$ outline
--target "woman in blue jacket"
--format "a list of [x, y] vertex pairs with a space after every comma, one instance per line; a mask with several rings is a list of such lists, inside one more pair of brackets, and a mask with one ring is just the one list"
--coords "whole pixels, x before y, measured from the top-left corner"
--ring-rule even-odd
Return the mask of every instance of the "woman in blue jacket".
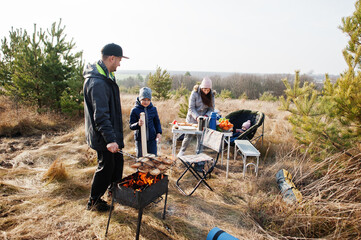
[[[137, 157], [143, 156], [142, 152], [141, 139], [141, 133], [140, 128], [144, 123], [146, 127], [147, 150], [149, 154], [150, 153], [157, 155], [157, 141], [160, 142], [161, 138], [162, 131], [159, 117], [157, 111], [156, 107], [154, 107], [151, 101], [151, 89], [147, 87], [140, 88], [139, 96], [136, 101], [135, 107], [131, 110], [130, 119], [130, 129], [135, 131], [134, 135], [137, 155]], [[140, 115], [141, 111], [145, 113], [145, 123], [140, 119]]]

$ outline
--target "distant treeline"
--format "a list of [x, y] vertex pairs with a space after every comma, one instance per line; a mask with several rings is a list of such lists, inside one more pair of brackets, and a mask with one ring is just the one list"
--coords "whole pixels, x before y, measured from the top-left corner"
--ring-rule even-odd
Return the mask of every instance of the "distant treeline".
[[[213, 89], [220, 93], [225, 90], [228, 92], [230, 91], [233, 98], [240, 98], [257, 99], [265, 93], [271, 94], [273, 96], [277, 97], [284, 95], [284, 91], [286, 88], [282, 80], [286, 78], [291, 83], [294, 79], [295, 74], [244, 74], [236, 73], [231, 75], [225, 76], [216, 75], [208, 76], [212, 79]], [[185, 88], [190, 91], [193, 89], [194, 85], [199, 84], [202, 80], [202, 78], [198, 76], [192, 76], [188, 71], [184, 74], [179, 74], [171, 75], [172, 81], [172, 86], [171, 90], [174, 91], [181, 88]], [[117, 81], [122, 92], [137, 93], [140, 87], [147, 86], [148, 76], [144, 77], [139, 74], [138, 74]], [[313, 75], [305, 74], [300, 75], [301, 87], [305, 81], [306, 82], [314, 83], [318, 89], [323, 86], [322, 81], [314, 78]], [[334, 76], [332, 80], [336, 80], [336, 76]]]

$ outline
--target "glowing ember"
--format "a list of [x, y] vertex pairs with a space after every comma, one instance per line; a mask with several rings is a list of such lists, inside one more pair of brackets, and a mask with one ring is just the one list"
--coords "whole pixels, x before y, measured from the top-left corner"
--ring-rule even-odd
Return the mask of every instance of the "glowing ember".
[[162, 174], [155, 176], [151, 175], [148, 173], [137, 172], [125, 178], [119, 183], [120, 185], [125, 187], [134, 189], [136, 191], [141, 191], [150, 186], [158, 182], [163, 178], [163, 174]]

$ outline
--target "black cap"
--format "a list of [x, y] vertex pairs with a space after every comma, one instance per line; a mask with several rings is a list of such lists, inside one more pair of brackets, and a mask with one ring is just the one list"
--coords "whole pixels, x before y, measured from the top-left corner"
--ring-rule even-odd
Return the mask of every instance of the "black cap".
[[130, 59], [127, 57], [123, 56], [123, 52], [121, 47], [119, 45], [112, 43], [111, 43], [104, 46], [101, 51], [102, 55], [111, 56], [121, 57], [123, 58]]

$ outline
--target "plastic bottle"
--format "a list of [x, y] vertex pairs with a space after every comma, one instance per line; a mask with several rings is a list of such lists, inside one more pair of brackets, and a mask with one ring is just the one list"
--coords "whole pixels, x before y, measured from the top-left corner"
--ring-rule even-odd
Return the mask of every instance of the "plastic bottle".
[[209, 123], [209, 128], [214, 129], [212, 130], [216, 130], [216, 122], [217, 114], [216, 112], [212, 112], [211, 115]]

